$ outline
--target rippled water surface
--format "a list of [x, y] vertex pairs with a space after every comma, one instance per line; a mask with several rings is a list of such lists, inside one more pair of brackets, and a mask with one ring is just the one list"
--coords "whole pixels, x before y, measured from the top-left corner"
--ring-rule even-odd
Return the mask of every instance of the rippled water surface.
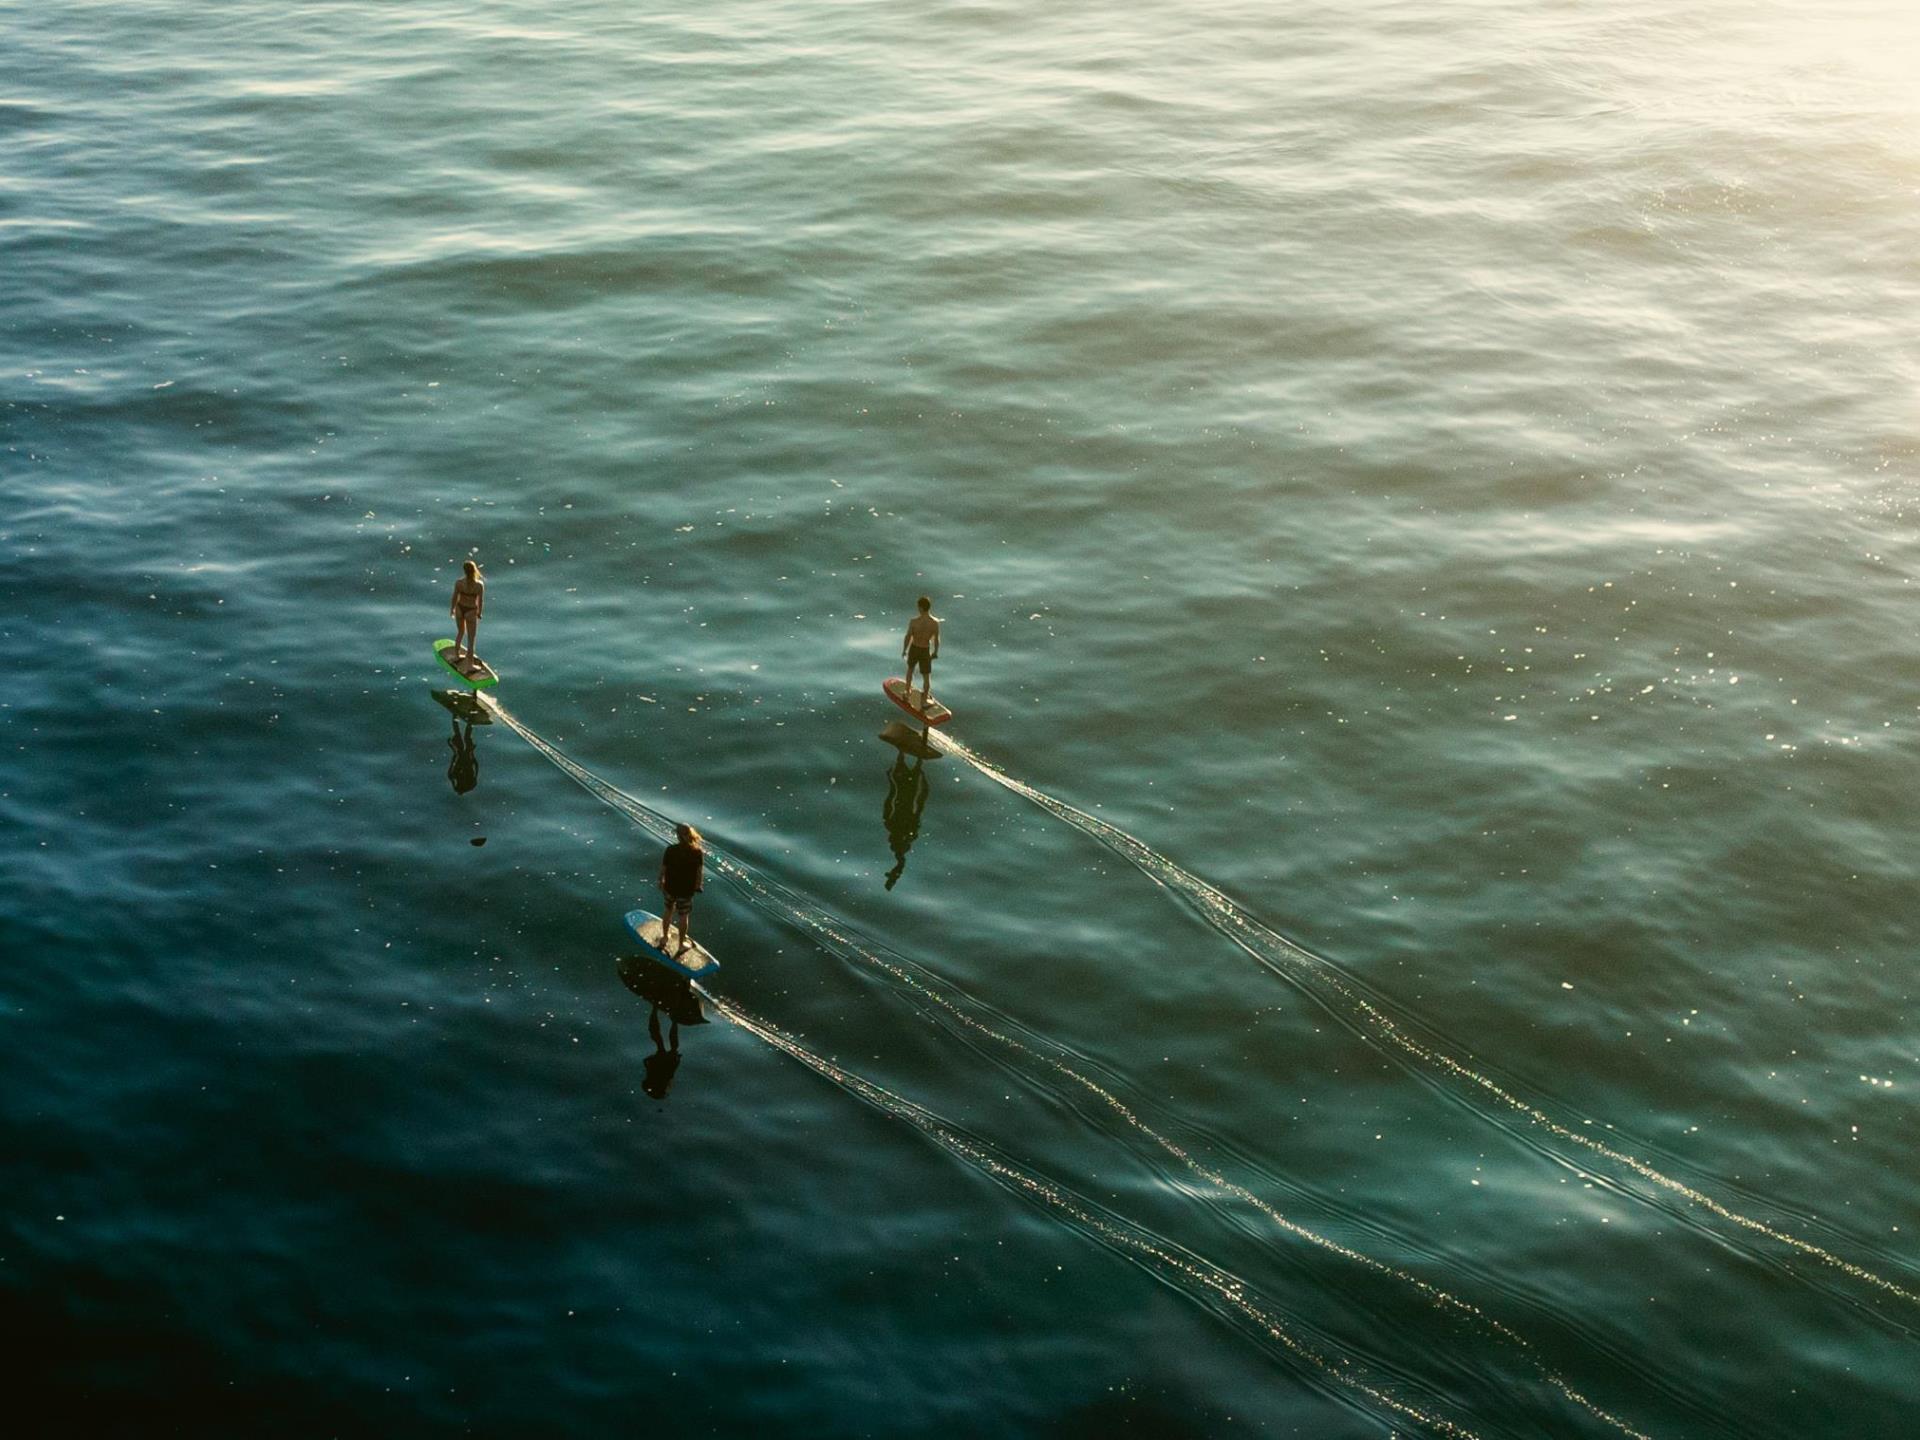
[[[60, 1434], [1892, 1437], [1910, 1434], [1920, 1336], [1914, 965], [1920, 670], [1912, 657], [1920, 399], [1920, 22], [1909, 5], [1773, 0], [1106, 5], [983, 3], [0, 3], [0, 1312], [15, 1414], [60, 1414]], [[695, 930], [723, 959], [703, 1026], [650, 1035], [652, 978], [618, 928], [677, 819], [717, 846]], [[922, 590], [944, 618], [951, 744], [916, 770], [878, 738], [902, 626]], [[448, 586], [469, 553], [488, 570], [482, 649], [506, 678], [469, 729], [437, 700]]]

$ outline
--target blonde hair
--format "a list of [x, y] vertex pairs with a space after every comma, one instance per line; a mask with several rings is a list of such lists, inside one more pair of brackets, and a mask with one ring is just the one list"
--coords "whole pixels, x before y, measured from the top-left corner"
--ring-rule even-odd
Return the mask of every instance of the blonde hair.
[[680, 843], [691, 846], [696, 849], [703, 849], [703, 838], [697, 830], [691, 824], [681, 823], [676, 826], [676, 834]]
[[468, 559], [462, 563], [466, 578], [476, 580], [480, 577], [480, 568], [474, 560]]

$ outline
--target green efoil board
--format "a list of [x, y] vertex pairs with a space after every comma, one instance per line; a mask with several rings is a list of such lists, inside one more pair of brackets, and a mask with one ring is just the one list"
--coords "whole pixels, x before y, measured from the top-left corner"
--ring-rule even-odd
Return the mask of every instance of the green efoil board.
[[433, 646], [436, 656], [445, 667], [465, 683], [476, 690], [489, 688], [498, 684], [499, 676], [482, 660], [475, 656], [456, 665], [447, 655], [457, 642], [451, 639], [435, 640]]

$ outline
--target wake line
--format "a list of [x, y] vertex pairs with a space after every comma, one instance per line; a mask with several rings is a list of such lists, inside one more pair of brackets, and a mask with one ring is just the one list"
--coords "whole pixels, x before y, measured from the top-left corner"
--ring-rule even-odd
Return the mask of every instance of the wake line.
[[[1577, 1407], [1634, 1440], [1652, 1439], [1589, 1399], [1543, 1361], [1532, 1343], [1505, 1323], [1431, 1282], [1305, 1227], [1147, 1123], [1118, 1096], [1065, 1061], [988, 1025], [926, 980], [910, 962], [885, 958], [839, 927], [831, 915], [779, 883], [764, 878], [709, 844], [709, 857], [717, 871], [739, 884], [762, 908], [787, 921], [801, 923], [837, 958], [878, 968], [966, 1028], [1047, 1067], [1089, 1093], [1118, 1118], [1212, 1187], [1257, 1211], [1287, 1235], [1412, 1288], [1437, 1309], [1464, 1320], [1518, 1349], [1541, 1380]], [[524, 725], [493, 698], [481, 697], [500, 719], [584, 789], [659, 839], [671, 839], [675, 827], [666, 817], [583, 766]], [[737, 1019], [742, 1025], [866, 1100], [921, 1125], [921, 1121], [893, 1106], [920, 1107], [811, 1053], [769, 1025]], [[707, 997], [733, 1017], [745, 1013], [712, 995]], [[944, 1124], [935, 1138], [951, 1149]], [[993, 1162], [1009, 1174], [1015, 1173], [1002, 1160]]]
[[1274, 1316], [1249, 1296], [1245, 1285], [1232, 1275], [1201, 1259], [1175, 1253], [1141, 1233], [1139, 1228], [1097, 1208], [1051, 1182], [1013, 1165], [977, 1140], [963, 1136], [933, 1112], [842, 1067], [722, 998], [708, 997], [723, 1016], [881, 1112], [910, 1123], [949, 1152], [1015, 1194], [1065, 1214], [1106, 1248], [1126, 1255], [1182, 1293], [1200, 1299], [1193, 1287], [1198, 1285], [1266, 1337], [1335, 1382], [1420, 1425], [1455, 1440], [1479, 1440], [1474, 1431], [1398, 1399], [1355, 1375], [1351, 1361], [1330, 1359], [1289, 1332]]
[[1229, 897], [1128, 832], [1017, 779], [951, 737], [935, 731], [939, 745], [989, 779], [1094, 838], [1161, 884], [1194, 902], [1206, 922], [1271, 971], [1306, 987], [1335, 995], [1380, 1038], [1424, 1064], [1479, 1089], [1542, 1130], [1618, 1164], [1652, 1184], [1685, 1199], [1721, 1219], [1819, 1261], [1856, 1280], [1911, 1303], [1920, 1304], [1920, 1294], [1805, 1239], [1737, 1211], [1633, 1155], [1570, 1128], [1452, 1055], [1415, 1038], [1378, 1006], [1351, 986], [1330, 963], [1257, 920]]
[[[1351, 1361], [1331, 1359], [1298, 1338], [1250, 1297], [1242, 1281], [1206, 1261], [1176, 1254], [1130, 1224], [994, 1153], [983, 1142], [964, 1136], [934, 1112], [851, 1071], [702, 987], [703, 996], [726, 1018], [874, 1108], [909, 1123], [947, 1150], [1010, 1191], [1069, 1216], [1086, 1233], [1108, 1248], [1129, 1256], [1174, 1288], [1198, 1300], [1196, 1285], [1230, 1308], [1263, 1335], [1338, 1384], [1407, 1419], [1454, 1440], [1480, 1440], [1476, 1433], [1445, 1417], [1426, 1412], [1359, 1378]], [[496, 716], [585, 789], [660, 839], [673, 834], [673, 825], [658, 812], [586, 769], [528, 728], [496, 700], [482, 694], [481, 699]], [[771, 900], [785, 892], [718, 851], [709, 851], [717, 870]], [[844, 957], [856, 946], [796, 896], [786, 900], [794, 917], [835, 942], [832, 948]], [[916, 989], [958, 1015], [952, 1004], [900, 968], [886, 965], [870, 954], [865, 957], [914, 985]]]

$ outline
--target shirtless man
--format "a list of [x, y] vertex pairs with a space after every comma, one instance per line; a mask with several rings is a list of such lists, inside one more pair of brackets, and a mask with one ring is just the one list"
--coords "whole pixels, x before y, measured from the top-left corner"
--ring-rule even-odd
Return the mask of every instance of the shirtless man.
[[924, 595], [918, 598], [918, 613], [908, 624], [903, 641], [903, 653], [906, 659], [906, 688], [910, 697], [915, 669], [919, 669], [924, 677], [924, 687], [920, 708], [923, 714], [931, 700], [931, 665], [939, 656], [941, 629], [940, 621], [931, 615], [931, 599]]

